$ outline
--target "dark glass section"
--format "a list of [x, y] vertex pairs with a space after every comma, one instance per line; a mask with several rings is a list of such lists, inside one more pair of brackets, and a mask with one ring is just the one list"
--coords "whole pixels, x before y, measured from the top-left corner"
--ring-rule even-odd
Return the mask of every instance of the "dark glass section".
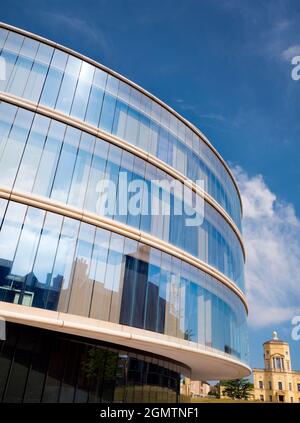
[[7, 340], [0, 343], [0, 402], [33, 402], [70, 403], [77, 402], [81, 403], [141, 402], [179, 402], [186, 399], [181, 391], [182, 384], [185, 377], [190, 377], [190, 370], [179, 364], [154, 355], [129, 349], [122, 349], [118, 346], [98, 341], [12, 323], [7, 323]]

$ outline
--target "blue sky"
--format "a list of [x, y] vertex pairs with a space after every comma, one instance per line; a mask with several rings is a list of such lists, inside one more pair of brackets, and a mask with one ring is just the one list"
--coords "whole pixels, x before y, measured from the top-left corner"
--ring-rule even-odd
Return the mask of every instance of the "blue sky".
[[276, 0], [272, 1], [244, 0], [152, 0], [42, 1], [9, 0], [1, 5], [0, 20], [42, 35], [83, 53], [128, 77], [162, 99], [201, 129], [208, 137], [234, 170], [241, 188], [245, 209], [244, 230], [247, 253], [247, 284], [250, 307], [250, 331], [251, 365], [255, 367], [262, 366], [262, 342], [270, 338], [273, 329], [277, 329], [279, 336], [291, 343], [294, 368], [300, 369], [300, 342], [291, 341], [291, 318], [300, 312], [300, 174], [300, 82], [291, 78], [291, 57], [300, 53], [300, 1]]

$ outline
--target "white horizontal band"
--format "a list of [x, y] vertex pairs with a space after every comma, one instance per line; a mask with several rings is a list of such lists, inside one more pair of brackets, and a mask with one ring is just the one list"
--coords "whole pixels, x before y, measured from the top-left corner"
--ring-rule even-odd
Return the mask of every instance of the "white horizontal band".
[[228, 354], [222, 352], [210, 347], [175, 337], [119, 324], [61, 312], [47, 310], [20, 305], [2, 302], [0, 300], [0, 316], [8, 321], [56, 331], [90, 338], [125, 346], [139, 350], [148, 352], [175, 360], [191, 369], [191, 375], [194, 380], [204, 380], [237, 379], [250, 375], [251, 370], [245, 363], [233, 358]]

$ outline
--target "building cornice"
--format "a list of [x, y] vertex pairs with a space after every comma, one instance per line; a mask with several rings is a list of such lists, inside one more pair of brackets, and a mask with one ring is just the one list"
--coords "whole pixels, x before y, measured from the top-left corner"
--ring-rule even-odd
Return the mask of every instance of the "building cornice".
[[290, 371], [286, 370], [282, 371], [269, 370], [265, 369], [253, 368], [252, 371], [253, 375], [255, 372], [264, 373], [269, 373], [279, 375], [291, 374], [296, 375], [300, 377], [300, 370], [294, 370]]

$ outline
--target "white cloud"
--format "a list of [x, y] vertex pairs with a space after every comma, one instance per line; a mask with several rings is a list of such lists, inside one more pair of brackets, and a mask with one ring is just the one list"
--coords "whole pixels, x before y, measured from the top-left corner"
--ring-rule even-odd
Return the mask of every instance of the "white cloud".
[[287, 48], [281, 53], [281, 58], [286, 61], [291, 61], [291, 59], [295, 56], [299, 56], [300, 54], [300, 44], [296, 44], [298, 45], [294, 45]]
[[279, 200], [269, 188], [260, 174], [250, 178], [240, 166], [233, 169], [241, 191], [244, 212], [243, 233], [246, 250], [246, 266], [245, 271], [247, 294], [249, 305], [249, 324], [256, 327], [265, 327], [282, 323], [289, 320], [300, 311], [300, 221], [296, 216], [294, 206], [290, 204], [286, 204]]

